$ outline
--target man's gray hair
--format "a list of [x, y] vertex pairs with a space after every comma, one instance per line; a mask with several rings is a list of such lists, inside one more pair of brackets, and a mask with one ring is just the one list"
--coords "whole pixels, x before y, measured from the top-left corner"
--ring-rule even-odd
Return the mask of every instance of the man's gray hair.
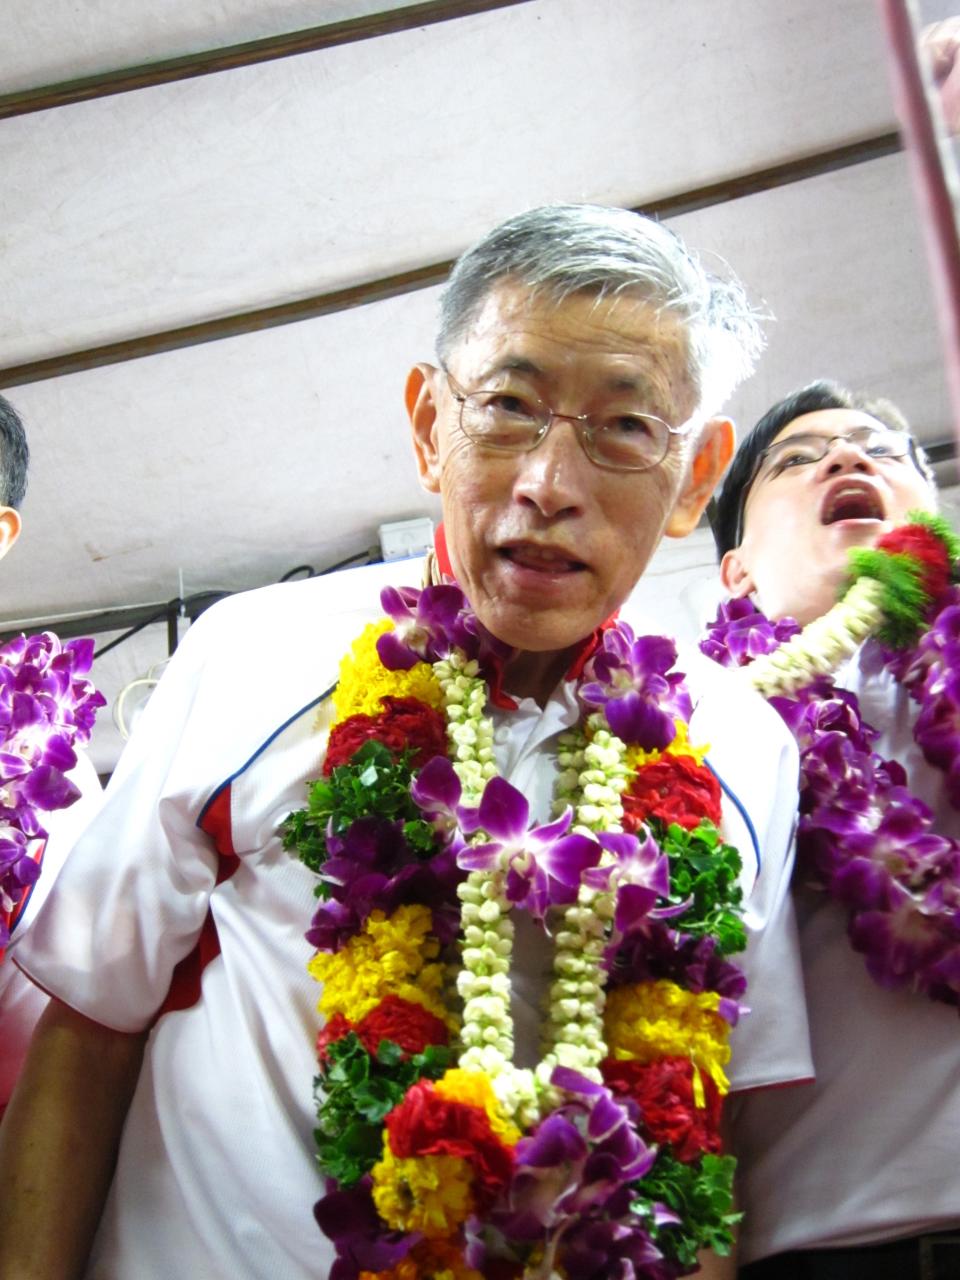
[[678, 237], [660, 223], [627, 210], [599, 206], [558, 204], [533, 209], [503, 222], [457, 260], [442, 298], [437, 350], [441, 363], [445, 363], [494, 286], [510, 277], [559, 301], [574, 293], [592, 293], [600, 299], [628, 291], [659, 309], [672, 311], [686, 323], [688, 339], [688, 377], [701, 411], [708, 414], [719, 409], [738, 384], [751, 374], [765, 342], [757, 313], [748, 302], [741, 284], [731, 275], [723, 279], [708, 273]]

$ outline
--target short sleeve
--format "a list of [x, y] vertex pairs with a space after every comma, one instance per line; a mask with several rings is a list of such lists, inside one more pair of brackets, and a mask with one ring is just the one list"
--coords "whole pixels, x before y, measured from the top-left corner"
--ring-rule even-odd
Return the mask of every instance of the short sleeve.
[[[207, 774], [192, 766], [218, 746], [211, 739], [209, 705], [198, 696], [209, 649], [203, 617], [186, 636], [148, 704], [110, 782], [99, 813], [78, 840], [16, 954], [16, 962], [35, 982], [85, 1015], [117, 1030], [132, 1032], [147, 1027], [166, 995], [175, 964], [192, 949], [206, 916], [209, 894], [215, 882], [217, 857], [206, 836], [195, 827], [196, 782]], [[197, 722], [207, 718], [206, 730]]]

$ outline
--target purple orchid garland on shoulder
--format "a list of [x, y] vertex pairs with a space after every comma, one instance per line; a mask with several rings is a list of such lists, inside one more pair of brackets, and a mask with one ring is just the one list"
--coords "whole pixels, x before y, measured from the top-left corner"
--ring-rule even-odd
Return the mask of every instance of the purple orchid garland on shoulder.
[[22, 896], [40, 875], [40, 864], [31, 855], [31, 843], [46, 836], [41, 814], [70, 806], [81, 792], [66, 774], [77, 764], [75, 745], [89, 740], [97, 709], [106, 702], [85, 676], [93, 662], [93, 640], [87, 639], [70, 640], [65, 646], [50, 632], [30, 637], [19, 636], [0, 648], [0, 957], [9, 940], [9, 921]]
[[[847, 910], [850, 944], [864, 956], [869, 975], [883, 988], [910, 988], [940, 1002], [960, 1007], [960, 843], [935, 832], [935, 814], [907, 788], [907, 776], [899, 762], [884, 759], [872, 749], [879, 733], [862, 718], [857, 697], [821, 675], [791, 697], [775, 696], [768, 699], [792, 731], [800, 747], [801, 791], [798, 854], [810, 884], [827, 892]], [[869, 640], [863, 664], [876, 671], [886, 667], [920, 705], [914, 733], [927, 761], [945, 772], [950, 803], [960, 809], [960, 591], [952, 586], [914, 647], [894, 651]], [[773, 652], [801, 630], [792, 618], [771, 623], [748, 597], [723, 603], [699, 647], [707, 656], [725, 666], [740, 667]]]

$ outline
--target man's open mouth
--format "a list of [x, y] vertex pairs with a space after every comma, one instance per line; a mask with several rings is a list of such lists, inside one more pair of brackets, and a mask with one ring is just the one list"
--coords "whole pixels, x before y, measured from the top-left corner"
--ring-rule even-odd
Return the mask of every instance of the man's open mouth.
[[821, 524], [828, 525], [845, 520], [872, 520], [883, 521], [886, 516], [881, 498], [872, 487], [859, 484], [844, 484], [836, 487], [826, 496], [821, 509]]
[[570, 573], [582, 570], [587, 567], [585, 563], [572, 557], [565, 551], [561, 549], [525, 543], [502, 547], [498, 550], [500, 555], [521, 567], [548, 573]]

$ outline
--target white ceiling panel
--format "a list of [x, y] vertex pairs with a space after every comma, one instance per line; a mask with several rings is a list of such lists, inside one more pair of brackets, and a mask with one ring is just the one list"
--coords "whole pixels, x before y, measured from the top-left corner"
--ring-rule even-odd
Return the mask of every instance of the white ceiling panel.
[[752, 299], [765, 306], [775, 319], [767, 327], [769, 344], [755, 375], [732, 400], [732, 413], [746, 428], [780, 396], [817, 377], [827, 377], [896, 400], [925, 440], [949, 440], [952, 435], [951, 418], [926, 259], [905, 156], [897, 155], [674, 219], [670, 224], [693, 246], [716, 253], [730, 263], [743, 280]]
[[375, 543], [378, 524], [432, 510], [416, 481], [402, 400], [405, 375], [414, 361], [431, 355], [435, 290], [326, 318], [25, 386], [8, 393], [27, 423], [33, 457], [22, 540], [4, 565], [4, 615], [8, 618], [168, 599], [178, 593], [181, 572], [186, 593], [260, 585], [305, 562], [321, 568]]
[[4, 28], [0, 51], [0, 92], [8, 93], [291, 32], [362, 16], [407, 7], [410, 0], [163, 0], [150, 4], [115, 0], [4, 0]]
[[0, 362], [10, 364], [308, 295], [451, 256], [496, 221], [519, 208], [558, 199], [637, 203], [890, 128], [891, 115], [872, 1], [756, 4], [746, 0], [688, 0], [681, 6], [634, 0], [544, 0], [396, 36], [0, 122], [0, 227], [4, 240]]
[[[170, 598], [183, 572], [186, 592], [271, 582], [298, 562], [327, 565], [373, 542], [377, 524], [431, 509], [415, 482], [402, 407], [402, 386], [409, 364], [431, 355], [436, 289], [328, 317], [13, 389], [10, 396], [29, 424], [34, 460], [24, 539], [4, 565], [6, 618]], [[938, 343], [902, 158], [894, 157], [675, 220], [689, 243], [727, 259], [777, 318], [759, 374], [735, 398], [734, 413], [747, 426], [776, 398], [810, 378], [829, 375], [898, 400], [926, 438], [945, 438], [949, 425]]]

